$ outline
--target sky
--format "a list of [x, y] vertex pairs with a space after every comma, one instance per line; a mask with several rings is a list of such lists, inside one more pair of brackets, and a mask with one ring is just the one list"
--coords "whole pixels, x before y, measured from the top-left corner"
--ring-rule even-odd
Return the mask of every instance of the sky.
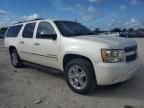
[[5, 26], [7, 26], [13, 23], [20, 21], [29, 20], [37, 18], [41, 18], [63, 20], [76, 20], [81, 23], [91, 28], [92, 29], [99, 28], [102, 30], [109, 30], [116, 27], [125, 28], [136, 28], [134, 29], [140, 28], [144, 28], [144, 0], [0, 0], [0, 27]]

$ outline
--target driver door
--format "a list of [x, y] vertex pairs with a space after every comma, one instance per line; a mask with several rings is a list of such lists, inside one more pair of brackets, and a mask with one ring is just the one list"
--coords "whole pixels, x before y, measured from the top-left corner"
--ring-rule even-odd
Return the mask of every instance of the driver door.
[[55, 67], [55, 69], [58, 65], [59, 48], [60, 44], [60, 40], [56, 32], [51, 23], [44, 21], [40, 21], [38, 25], [36, 34], [33, 45], [34, 47], [33, 46], [34, 55], [36, 59], [35, 60], [36, 63], [47, 66], [51, 67]]

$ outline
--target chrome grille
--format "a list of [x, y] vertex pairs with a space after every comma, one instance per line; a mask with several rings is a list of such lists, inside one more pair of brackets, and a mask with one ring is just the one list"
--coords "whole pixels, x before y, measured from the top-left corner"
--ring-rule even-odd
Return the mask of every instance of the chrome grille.
[[130, 62], [136, 59], [137, 57], [137, 45], [132, 46], [128, 47], [127, 47], [123, 50], [125, 50], [126, 58], [126, 62]]

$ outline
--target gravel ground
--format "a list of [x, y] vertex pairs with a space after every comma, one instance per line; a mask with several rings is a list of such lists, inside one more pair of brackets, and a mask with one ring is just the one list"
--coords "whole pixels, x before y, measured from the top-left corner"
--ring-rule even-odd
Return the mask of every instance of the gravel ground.
[[[93, 93], [86, 95], [87, 96], [77, 94], [70, 90], [67, 85], [65, 81], [65, 78], [60, 73], [52, 71], [49, 69], [43, 69], [39, 67], [35, 68], [35, 66], [26, 66], [25, 68], [19, 69], [14, 68], [11, 64], [8, 52], [8, 50], [4, 48], [3, 44], [3, 40], [0, 40], [0, 108], [124, 108], [124, 106], [129, 105], [127, 106], [132, 106], [135, 108], [144, 108], [144, 74], [143, 72], [144, 68], [142, 65], [140, 70], [128, 81], [122, 84], [104, 87], [100, 87], [96, 89]], [[140, 49], [139, 50], [142, 63], [143, 65], [143, 59], [144, 53], [141, 52], [144, 51], [144, 49], [143, 44], [144, 40], [138, 39], [135, 41], [139, 42]]]

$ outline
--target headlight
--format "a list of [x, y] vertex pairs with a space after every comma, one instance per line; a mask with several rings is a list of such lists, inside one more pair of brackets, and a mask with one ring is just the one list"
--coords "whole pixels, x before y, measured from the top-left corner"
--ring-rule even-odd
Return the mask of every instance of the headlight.
[[123, 50], [121, 49], [101, 49], [101, 53], [102, 59], [104, 63], [110, 63], [123, 62], [124, 61]]

